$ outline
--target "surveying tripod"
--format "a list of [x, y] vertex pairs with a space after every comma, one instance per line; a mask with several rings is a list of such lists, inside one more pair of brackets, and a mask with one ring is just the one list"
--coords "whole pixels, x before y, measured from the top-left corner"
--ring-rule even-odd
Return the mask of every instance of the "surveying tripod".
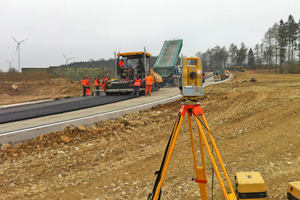
[[[203, 110], [201, 107], [199, 102], [182, 102], [182, 106], [179, 113], [174, 127], [169, 139], [161, 166], [160, 170], [155, 173], [157, 176], [154, 187], [152, 193], [148, 195], [148, 200], [155, 200], [160, 199], [161, 195], [161, 189], [165, 175], [175, 146], [184, 117], [187, 113], [189, 126], [191, 144], [196, 177], [191, 180], [199, 183], [201, 198], [203, 200], [208, 200], [206, 188], [206, 183], [207, 183], [205, 163], [204, 156], [204, 150], [203, 143], [204, 143], [215, 172], [221, 186], [224, 196], [226, 200], [235, 200], [237, 199], [227, 173], [220, 155], [207, 123]], [[202, 166], [197, 166], [197, 163], [192, 128], [191, 116], [195, 117], [198, 128], [200, 147]], [[213, 156], [212, 150], [209, 146], [207, 139], [200, 123], [204, 125], [208, 132], [209, 137], [216, 154], [218, 160], [223, 172], [231, 193], [227, 195], [227, 193], [215, 160]], [[199, 117], [199, 115], [202, 119], [202, 122]]]

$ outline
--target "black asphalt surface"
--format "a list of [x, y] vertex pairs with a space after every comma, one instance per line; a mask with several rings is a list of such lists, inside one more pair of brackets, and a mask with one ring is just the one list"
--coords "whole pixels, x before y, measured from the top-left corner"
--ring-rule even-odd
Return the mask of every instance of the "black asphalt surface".
[[82, 109], [103, 105], [121, 101], [126, 100], [132, 98], [128, 95], [121, 95], [119, 96], [95, 96], [77, 97], [66, 99], [56, 100], [47, 102], [43, 102], [34, 104], [26, 105], [11, 107], [0, 109], [0, 124], [17, 121], [35, 118], [56, 114]]
[[207, 77], [204, 79], [207, 79], [211, 77], [213, 77], [214, 74], [213, 73], [205, 76]]
[[[129, 99], [132, 98], [128, 95], [121, 95], [117, 96], [96, 96], [76, 97], [65, 99], [51, 101], [38, 103], [34, 104], [24, 105], [0, 109], [0, 124], [2, 124], [16, 121], [36, 118], [50, 115], [63, 113], [92, 107], [113, 103]], [[212, 74], [206, 76], [206, 80], [214, 75]]]

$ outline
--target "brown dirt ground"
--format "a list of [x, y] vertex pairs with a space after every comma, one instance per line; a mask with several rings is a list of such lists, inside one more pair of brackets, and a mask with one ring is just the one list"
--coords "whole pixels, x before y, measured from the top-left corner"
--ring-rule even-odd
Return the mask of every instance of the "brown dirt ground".
[[[19, 103], [33, 101], [51, 99], [78, 96], [82, 95], [82, 87], [80, 81], [73, 81], [69, 79], [63, 78], [58, 78], [51, 74], [45, 73], [38, 73], [12, 74], [0, 73], [0, 105]], [[13, 89], [12, 85], [18, 86], [18, 89]]]
[[[102, 121], [91, 126], [67, 127], [61, 132], [44, 133], [41, 137], [9, 147], [0, 151], [0, 199], [145, 199], [151, 191], [156, 178], [154, 174], [159, 168], [168, 139], [180, 107], [180, 100], [172, 103], [157, 106], [151, 109], [129, 114], [124, 117], [106, 122]], [[260, 171], [266, 183], [268, 199], [286, 199], [286, 189], [289, 181], [300, 181], [299, 167], [300, 163], [300, 106], [300, 75], [266, 73], [265, 71], [247, 71], [243, 73], [236, 73], [235, 78], [227, 83], [212, 85], [205, 88], [205, 95], [201, 101], [203, 109], [230, 178], [233, 184], [235, 172], [244, 171]], [[195, 176], [191, 151], [188, 125], [186, 117], [183, 123], [163, 186], [162, 199], [200, 199], [200, 195], [198, 185], [190, 179]], [[207, 177], [208, 181], [207, 187], [208, 194], [211, 195], [211, 164], [206, 154]], [[215, 176], [214, 183], [214, 200], [224, 199], [218, 182]], [[258, 79], [256, 83], [249, 83], [251, 77]], [[199, 143], [195, 137], [195, 147], [199, 149]], [[193, 121], [193, 130], [195, 134], [197, 125]]]

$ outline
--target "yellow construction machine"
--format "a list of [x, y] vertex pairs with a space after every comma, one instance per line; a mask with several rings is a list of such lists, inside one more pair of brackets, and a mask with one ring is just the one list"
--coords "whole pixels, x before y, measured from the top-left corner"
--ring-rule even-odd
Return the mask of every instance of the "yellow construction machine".
[[110, 81], [109, 82], [106, 87], [106, 94], [128, 94], [132, 92], [133, 88], [133, 82], [137, 74], [141, 80], [142, 79], [140, 91], [142, 94], [145, 90], [145, 82], [144, 80], [147, 74], [151, 75], [155, 79], [152, 87], [152, 91], [158, 91], [160, 88], [160, 83], [163, 81], [161, 76], [153, 71], [150, 67], [151, 54], [145, 51], [137, 52], [130, 52], [120, 53], [116, 54], [115, 62], [116, 72], [116, 80]]
[[245, 69], [241, 66], [234, 66], [234, 72], [235, 74], [236, 70], [239, 72], [245, 72]]

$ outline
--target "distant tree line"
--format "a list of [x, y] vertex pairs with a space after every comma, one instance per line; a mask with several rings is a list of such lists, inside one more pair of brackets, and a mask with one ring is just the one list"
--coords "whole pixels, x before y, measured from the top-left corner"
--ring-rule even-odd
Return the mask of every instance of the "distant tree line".
[[211, 49], [210, 48], [205, 52], [198, 52], [194, 55], [201, 58], [202, 64], [205, 71], [212, 71], [213, 69], [222, 68], [232, 69], [236, 66], [244, 66], [249, 69], [270, 69], [268, 70], [275, 69], [275, 72], [284, 73], [300, 73], [300, 19], [297, 24], [293, 16], [289, 15], [288, 19], [285, 23], [282, 19], [278, 23], [275, 23], [272, 27], [268, 29], [263, 38], [261, 43], [256, 44], [253, 48], [247, 48], [243, 42], [240, 47], [232, 43], [227, 51], [225, 46], [221, 48], [219, 45]]
[[[74, 62], [66, 65], [61, 65], [58, 67], [92, 67], [90, 68], [97, 67], [107, 67], [109, 69], [114, 69], [115, 67], [115, 59], [113, 58], [111, 58], [107, 60], [103, 58], [99, 58], [101, 59], [95, 61], [94, 59], [89, 59], [89, 61]], [[157, 56], [151, 56], [150, 61], [150, 67], [153, 67], [154, 63], [156, 62]]]

